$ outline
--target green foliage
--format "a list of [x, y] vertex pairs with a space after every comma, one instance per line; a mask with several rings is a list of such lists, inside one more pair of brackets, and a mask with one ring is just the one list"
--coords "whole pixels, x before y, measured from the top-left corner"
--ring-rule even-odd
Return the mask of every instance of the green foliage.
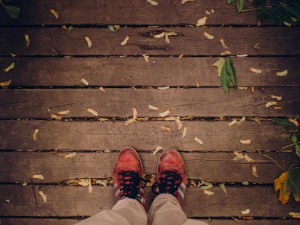
[[237, 0], [236, 4], [236, 8], [238, 13], [242, 12], [242, 11], [244, 7], [244, 2], [245, 4], [244, 0]]
[[10, 5], [6, 5], [0, 0], [0, 3], [4, 8], [7, 13], [11, 18], [15, 19], [19, 17], [20, 9], [19, 7], [14, 6]]
[[288, 170], [287, 183], [291, 191], [291, 192], [296, 200], [298, 199], [299, 202], [300, 198], [300, 167], [290, 166]]
[[288, 128], [293, 127], [293, 124], [288, 121], [288, 119], [276, 118], [274, 118], [272, 122], [274, 125], [283, 126], [281, 127]]

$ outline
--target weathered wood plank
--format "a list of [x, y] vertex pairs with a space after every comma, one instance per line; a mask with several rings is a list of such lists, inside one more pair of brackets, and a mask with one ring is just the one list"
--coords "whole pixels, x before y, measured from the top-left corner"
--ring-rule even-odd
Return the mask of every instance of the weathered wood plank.
[[[158, 6], [152, 6], [145, 1], [141, 1], [137, 0], [128, 2], [120, 0], [116, 0], [113, 2], [106, 0], [92, 0], [88, 1], [80, 0], [75, 1], [69, 0], [60, 1], [58, 0], [45, 0], [41, 1], [23, 0], [12, 0], [11, 2], [21, 7], [21, 11], [20, 18], [16, 20], [9, 19], [3, 9], [0, 10], [0, 25], [22, 25], [61, 24], [90, 24], [94, 25], [117, 24], [136, 24], [143, 25], [147, 24], [164, 25], [192, 24], [195, 25], [198, 19], [204, 17], [206, 9], [210, 11], [213, 9], [214, 13], [210, 15], [207, 24], [253, 24], [255, 25], [259, 22], [254, 13], [241, 14], [237, 14], [234, 6], [227, 6], [226, 2], [218, 0], [202, 1], [189, 2], [184, 5], [181, 4], [181, 0], [174, 1], [170, 0], [159, 1]], [[58, 12], [59, 18], [57, 19], [48, 11], [53, 8]]]
[[[280, 151], [281, 147], [291, 144], [290, 135], [284, 128], [270, 124], [269, 122], [264, 122], [260, 125], [255, 122], [245, 122], [240, 125], [229, 127], [227, 122], [186, 121], [182, 124], [187, 127], [187, 136], [182, 139], [182, 131], [178, 131], [176, 123], [172, 121], [166, 122], [153, 121], [149, 122], [136, 122], [125, 127], [123, 122], [71, 122], [49, 121], [0, 121], [0, 149], [4, 150], [8, 149], [17, 150], [44, 150], [53, 149], [86, 150], [119, 150], [127, 146], [131, 146], [139, 150], [154, 150], [156, 146], [171, 147], [187, 151], [195, 150], [208, 151], [232, 151], [236, 149], [242, 151]], [[39, 129], [38, 139], [35, 143], [32, 138], [33, 133], [36, 128]], [[160, 127], [163, 125], [171, 127], [172, 132], [163, 132]], [[241, 144], [239, 140], [246, 140], [247, 138], [253, 141], [248, 145]], [[193, 140], [194, 136], [201, 138], [204, 144], [202, 145]], [[290, 150], [294, 150], [291, 146]]]
[[[54, 219], [28, 218], [1, 218], [0, 220], [3, 224], [8, 225], [41, 225], [39, 224], [48, 225], [73, 225], [78, 222], [82, 220], [78, 219], [58, 219], [60, 218]], [[296, 220], [281, 220], [270, 219], [266, 220], [249, 220], [251, 221], [240, 220], [238, 224], [241, 225], [298, 225], [300, 221]], [[209, 221], [205, 219], [200, 220], [212, 225], [235, 225], [236, 221], [228, 219], [228, 220], [217, 219], [211, 218], [211, 220]]]
[[[77, 153], [74, 158], [64, 159], [63, 156], [68, 153], [17, 152], [2, 152], [0, 155], [0, 182], [8, 183], [23, 182], [31, 182], [32, 175], [37, 174], [42, 174], [45, 178], [41, 183], [56, 183], [71, 179], [82, 178], [103, 178], [111, 176], [117, 153]], [[260, 183], [273, 183], [274, 179], [278, 177], [282, 171], [276, 164], [262, 154], [254, 153], [247, 154], [254, 159], [259, 174], [258, 178], [253, 176], [251, 170], [253, 163], [250, 163], [245, 160], [237, 161], [233, 160], [235, 154], [231, 153], [181, 153], [184, 159], [188, 170], [188, 177], [192, 179], [203, 179], [212, 182], [241, 182], [246, 181]], [[293, 153], [267, 153], [265, 154], [273, 159], [286, 171], [290, 164], [300, 164], [299, 158]], [[140, 153], [144, 169], [144, 173], [149, 174], [155, 174], [159, 153], [154, 156], [150, 153]], [[225, 177], [224, 171], [230, 171]]]
[[[218, 55], [225, 50], [220, 44], [219, 39], [224, 38], [232, 54], [265, 55], [300, 55], [300, 46], [298, 42], [300, 38], [300, 28], [256, 27], [219, 27], [204, 27], [196, 28], [190, 27], [182, 28], [178, 27], [174, 28], [130, 28], [122, 29], [116, 33], [110, 31], [106, 28], [76, 28], [69, 33], [61, 28], [45, 28], [35, 27], [17, 28], [0, 28], [0, 42], [6, 44], [1, 46], [0, 53], [6, 55], [12, 52], [18, 55], [140, 55], [144, 54], [157, 55], [200, 55], [205, 56], [214, 55]], [[161, 33], [165, 31], [170, 32], [176, 32], [177, 36], [170, 36], [170, 43], [168, 43], [162, 38], [158, 39], [153, 36]], [[30, 47], [26, 47], [24, 34], [29, 34], [31, 42]], [[202, 34], [206, 32], [216, 37], [212, 40], [208, 39]], [[131, 37], [125, 46], [119, 45], [127, 36]], [[85, 36], [88, 36], [92, 42], [92, 48], [88, 47]], [[260, 43], [260, 51], [254, 48], [255, 43]]]
[[[129, 57], [125, 58], [26, 58], [18, 58], [14, 59], [0, 58], [0, 68], [5, 68], [14, 62], [16, 67], [8, 73], [2, 73], [1, 81], [12, 79], [12, 86], [78, 86], [83, 84], [79, 81], [83, 78], [87, 80], [90, 86], [191, 86], [196, 86], [195, 79], [199, 82], [201, 86], [220, 86], [220, 81], [217, 75], [217, 69], [211, 65], [219, 58], [179, 58], [150, 57], [150, 62], [146, 63], [142, 57]], [[300, 77], [298, 74], [300, 70], [299, 57], [291, 58], [278, 57], [264, 58], [251, 58], [235, 58], [233, 59], [237, 74], [239, 86], [300, 86]], [[282, 71], [288, 69], [288, 76], [283, 77], [275, 76], [276, 72]], [[256, 74], [250, 71], [250, 68], [262, 69], [262, 74]]]
[[[89, 194], [86, 187], [62, 186], [54, 186], [50, 185], [44, 186], [25, 186], [25, 187], [14, 185], [1, 185], [0, 190], [1, 194], [0, 199], [0, 207], [1, 209], [0, 216], [90, 216], [104, 209], [111, 208], [114, 203], [113, 191], [113, 187], [107, 187], [93, 186], [93, 192]], [[197, 188], [188, 188], [184, 205], [184, 209], [189, 217], [216, 217], [239, 216], [243, 209], [251, 209], [251, 216], [278, 217], [286, 217], [290, 211], [299, 212], [299, 205], [292, 200], [284, 206], [277, 200], [277, 195], [274, 191], [272, 186], [256, 186], [254, 187], [227, 187], [228, 198], [220, 188], [217, 187], [210, 189], [216, 193], [212, 196], [205, 195]], [[153, 196], [150, 192], [150, 188], [146, 188], [146, 198], [148, 201], [148, 206]], [[47, 196], [47, 203], [44, 202], [37, 192], [41, 189]]]
[[[98, 112], [99, 117], [127, 117], [132, 116], [132, 107], [136, 107], [139, 117], [159, 117], [159, 112], [163, 112], [168, 109], [172, 110], [169, 116], [188, 116], [209, 117], [232, 116], [295, 116], [299, 115], [300, 95], [299, 87], [268, 87], [257, 89], [253, 94], [250, 89], [246, 90], [232, 89], [227, 97], [220, 88], [195, 88], [189, 89], [179, 88], [173, 88], [165, 91], [154, 89], [139, 89], [135, 91], [130, 88], [120, 88], [106, 89], [106, 93], [96, 89], [9, 89], [1, 90], [0, 101], [0, 118], [50, 118], [51, 113], [55, 114], [59, 111], [66, 110], [70, 110], [70, 114], [63, 116], [66, 118], [83, 117], [90, 118], [96, 116], [86, 111], [86, 108], [92, 108]], [[266, 103], [274, 100], [270, 95], [282, 96], [282, 100], [277, 105], [284, 107], [280, 110], [277, 110], [272, 107], [266, 107]], [[149, 110], [148, 104], [158, 107], [159, 111]]]

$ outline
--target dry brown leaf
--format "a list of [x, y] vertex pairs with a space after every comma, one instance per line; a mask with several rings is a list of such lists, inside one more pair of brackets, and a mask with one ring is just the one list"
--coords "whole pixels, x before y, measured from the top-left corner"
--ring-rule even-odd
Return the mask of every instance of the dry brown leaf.
[[180, 122], [180, 117], [176, 117], [175, 120], [176, 124], [177, 122], [178, 130], [180, 130], [181, 129], [183, 125], [181, 121]]
[[210, 195], [214, 195], [214, 192], [207, 190], [202, 190], [203, 193], [210, 196]]
[[163, 90], [168, 90], [169, 88], [169, 86], [164, 86], [166, 87], [159, 87], [156, 89], [160, 90], [165, 91]]
[[148, 105], [149, 109], [155, 111], [159, 110], [159, 108], [151, 105]]
[[90, 38], [87, 36], [85, 36], [85, 39], [87, 43], [89, 49], [90, 48], [92, 47], [92, 43]]
[[225, 42], [223, 38], [222, 39], [221, 37], [220, 42], [223, 48], [228, 49], [228, 47]]
[[63, 110], [65, 111], [60, 111], [56, 113], [59, 115], [66, 115], [70, 113], [70, 110]]
[[38, 138], [37, 136], [39, 131], [39, 129], [35, 129], [33, 135], [33, 141], [35, 141], [36, 142]]
[[203, 145], [203, 141], [196, 136], [194, 136], [194, 139], [192, 140], [194, 140], [200, 144], [201, 145]]
[[247, 210], [241, 210], [241, 214], [243, 215], [247, 215], [250, 214], [250, 209], [245, 209]]
[[281, 106], [274, 106], [273, 109], [278, 110], [280, 110], [284, 108]]
[[206, 32], [203, 33], [203, 34], [206, 38], [211, 40], [214, 39], [214, 36], [209, 34]]
[[38, 192], [39, 194], [42, 198], [45, 203], [47, 200], [47, 196], [42, 192], [44, 191], [40, 191]]
[[196, 27], [199, 27], [205, 25], [207, 21], [208, 17], [206, 16], [204, 16], [204, 17], [198, 20], [196, 24]]
[[87, 80], [83, 78], [80, 80], [85, 86], [88, 86], [89, 84]]
[[142, 54], [143, 57], [146, 62], [149, 62], [149, 55], [145, 54]]
[[57, 11], [53, 9], [48, 10], [54, 15], [57, 20], [59, 16]]
[[129, 36], [126, 36], [125, 38], [121, 43], [122, 46], [126, 45], [129, 39]]
[[251, 140], [249, 139], [247, 140], [240, 140], [241, 145], [242, 144], [246, 144], [245, 145], [251, 144]]
[[26, 46], [27, 47], [31, 46], [30, 45], [30, 38], [28, 34], [23, 35], [25, 36]]
[[184, 127], [183, 129], [182, 138], [186, 137], [187, 131], [187, 127]]
[[200, 83], [196, 80], [195, 79], [196, 87], [200, 87]]
[[32, 175], [32, 178], [35, 179], [39, 179], [44, 180], [44, 176], [42, 175]]
[[178, 59], [180, 59], [184, 57], [184, 54], [180, 54], [178, 57]]
[[299, 125], [299, 123], [296, 119], [290, 118], [287, 120], [291, 123], [293, 123], [297, 128]]
[[278, 101], [282, 100], [282, 96], [279, 96], [271, 95], [271, 98], [276, 99]]
[[157, 6], [158, 4], [159, 3], [153, 0], [147, 0], [148, 3], [154, 6]]
[[58, 120], [62, 120], [62, 116], [61, 116], [54, 114], [50, 114], [50, 118], [53, 119]]
[[168, 132], [172, 131], [171, 130], [171, 128], [166, 126], [163, 126], [162, 124], [161, 129], [162, 130]]
[[154, 151], [153, 154], [154, 155], [159, 151], [163, 149], [161, 146], [157, 146]]
[[288, 70], [283, 70], [285, 71], [277, 72], [276, 71], [276, 75], [279, 76], [286, 76], [288, 74]]
[[259, 177], [257, 171], [256, 165], [253, 165], [252, 168], [252, 172], [253, 176], [258, 177]]
[[195, 0], [182, 0], [181, 3], [182, 5], [188, 2], [191, 2]]
[[164, 112], [160, 113], [159, 114], [160, 117], [165, 117], [171, 113], [171, 110], [169, 109]]
[[67, 158], [72, 158], [76, 156], [76, 152], [75, 152], [68, 154], [64, 155], [65, 160]]
[[276, 105], [279, 103], [275, 101], [269, 101], [271, 102], [267, 102], [266, 105], [267, 108], [271, 106]]
[[0, 87], [4, 88], [5, 87], [9, 86], [11, 84], [12, 80], [11, 79], [9, 80], [4, 82], [0, 82]]
[[98, 116], [98, 112], [91, 108], [86, 108], [86, 112], [88, 112], [94, 115], [94, 116]]
[[251, 67], [252, 68], [249, 68], [250, 71], [257, 74], [261, 74], [262, 72], [262, 70]]

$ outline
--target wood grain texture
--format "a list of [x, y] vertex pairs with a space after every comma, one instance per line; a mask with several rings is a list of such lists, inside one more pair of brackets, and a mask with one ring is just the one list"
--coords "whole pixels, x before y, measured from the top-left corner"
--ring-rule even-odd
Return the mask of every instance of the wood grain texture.
[[[3, 224], [8, 225], [20, 225], [18, 224], [27, 225], [38, 225], [42, 224], [45, 225], [73, 225], [76, 223], [81, 221], [81, 219], [64, 219], [56, 218], [58, 219], [52, 218], [54, 219], [32, 218], [1, 218], [0, 220]], [[266, 219], [264, 220], [253, 220], [247, 221], [243, 220], [239, 220], [239, 225], [297, 225], [299, 224], [299, 220], [294, 220], [270, 219]], [[199, 220], [205, 222], [209, 224], [210, 225], [236, 225], [237, 222], [232, 219], [224, 220], [223, 219], [211, 218], [211, 220], [203, 219]]]
[[[105, 93], [97, 89], [8, 89], [0, 90], [0, 100], [2, 104], [0, 106], [0, 118], [38, 118], [49, 119], [51, 112], [55, 114], [59, 111], [70, 110], [70, 113], [64, 116], [64, 118], [73, 118], [78, 117], [91, 118], [96, 117], [91, 113], [87, 112], [85, 108], [91, 108], [97, 111], [99, 117], [128, 117], [132, 116], [132, 106], [137, 109], [139, 117], [159, 117], [159, 113], [164, 112], [168, 109], [172, 110], [169, 116], [185, 116], [208, 117], [233, 116], [264, 116], [268, 117], [289, 116], [295, 116], [299, 115], [300, 95], [299, 87], [268, 87], [258, 89], [253, 93], [249, 90], [231, 89], [229, 96], [226, 96], [221, 88], [195, 88], [191, 89], [175, 88], [169, 89], [165, 91], [154, 89], [142, 89], [134, 90], [130, 88], [118, 88], [106, 89]], [[283, 109], [277, 110], [272, 107], [266, 107], [266, 102], [275, 101], [270, 95], [282, 96], [282, 100], [278, 104]], [[148, 105], [152, 105], [158, 107], [160, 111], [154, 111], [149, 109]]]
[[[19, 19], [15, 20], [10, 19], [6, 14], [2, 8], [0, 12], [0, 25], [30, 25], [53, 24], [89, 24], [93, 25], [122, 24], [143, 25], [147, 24], [164, 25], [190, 24], [195, 25], [198, 19], [206, 15], [205, 10], [209, 11], [214, 10], [214, 13], [210, 15], [207, 23], [208, 25], [225, 24], [253, 24], [255, 25], [259, 22], [254, 13], [241, 14], [237, 14], [234, 6], [229, 6], [223, 1], [217, 0], [189, 2], [184, 5], [181, 4], [181, 0], [171, 0], [157, 1], [160, 3], [156, 6], [152, 6], [146, 1], [135, 0], [130, 2], [119, 0], [113, 2], [106, 0], [91, 0], [87, 1], [81, 0], [74, 1], [70, 0], [58, 1], [60, 0], [46, 0], [40, 1], [34, 0], [13, 0], [9, 3], [21, 7], [21, 13]], [[59, 13], [58, 20], [48, 11], [53, 8]]]
[[[248, 151], [280, 151], [282, 147], [291, 144], [290, 135], [284, 128], [273, 125], [268, 122], [263, 122], [261, 126], [255, 122], [244, 122], [242, 125], [229, 127], [227, 122], [211, 122], [197, 121], [183, 122], [183, 125], [187, 127], [187, 136], [182, 139], [182, 131], [178, 131], [175, 121], [165, 122], [160, 122], [156, 121], [148, 122], [136, 122], [125, 127], [123, 122], [98, 122], [92, 121], [80, 122], [40, 121], [3, 121], [0, 121], [0, 150], [47, 150], [51, 149], [88, 150], [119, 150], [127, 146], [135, 147], [138, 150], [154, 150], [157, 146], [168, 147], [173, 147], [180, 150], [191, 151], [197, 150], [204, 151], [227, 151], [232, 152], [233, 150]], [[35, 129], [39, 129], [38, 139], [35, 143], [32, 136]], [[160, 129], [162, 125], [171, 127], [172, 132], [165, 132]], [[246, 140], [249, 139], [253, 142], [248, 145], [241, 144], [239, 140]], [[193, 140], [194, 136], [202, 139], [203, 145]], [[294, 151], [292, 147], [286, 150]]]
[[[2, 172], [0, 175], [0, 182], [6, 183], [25, 182], [31, 182], [32, 175], [37, 174], [41, 174], [46, 178], [42, 181], [34, 180], [34, 182], [51, 183], [56, 183], [71, 179], [82, 178], [100, 178], [111, 177], [117, 153], [77, 153], [74, 158], [64, 159], [65, 153], [21, 152], [2, 152], [0, 155], [0, 169]], [[272, 184], [274, 180], [281, 174], [282, 170], [273, 162], [262, 154], [256, 153], [247, 154], [256, 161], [252, 164], [245, 160], [235, 161], [233, 153], [181, 153], [186, 164], [189, 178], [194, 179], [203, 179], [210, 182], [241, 182], [245, 181], [259, 183], [267, 183]], [[273, 159], [285, 170], [292, 164], [300, 164], [300, 160], [296, 157], [295, 153], [267, 153], [265, 154]], [[155, 174], [157, 162], [160, 152], [154, 156], [150, 153], [140, 153], [144, 169], [144, 173], [149, 174]], [[256, 165], [259, 177], [253, 177], [251, 170], [254, 163]], [[224, 171], [230, 171], [225, 177]]]
[[[90, 216], [102, 210], [111, 208], [114, 204], [113, 187], [107, 187], [93, 186], [93, 192], [88, 194], [87, 187], [63, 186], [54, 186], [50, 185], [44, 186], [25, 186], [25, 187], [14, 185], [1, 185], [0, 207], [1, 209], [0, 216], [86, 216]], [[239, 216], [241, 210], [248, 209], [252, 210], [250, 216], [277, 217], [287, 217], [289, 212], [295, 212], [299, 211], [299, 205], [292, 200], [284, 206], [278, 200], [272, 186], [256, 186], [252, 187], [227, 187], [228, 198], [218, 186], [211, 189], [215, 193], [212, 197], [202, 193], [199, 188], [188, 188], [185, 197], [184, 210], [189, 217], [224, 217]], [[150, 201], [153, 197], [150, 188], [146, 188], [146, 197], [149, 208]], [[40, 189], [47, 195], [47, 202], [43, 202], [42, 198], [37, 194]], [[10, 200], [9, 204], [6, 200]]]
[[[150, 57], [149, 63], [146, 63], [142, 57], [112, 58], [41, 58], [36, 57], [32, 58], [18, 58], [12, 59], [0, 58], [0, 68], [5, 68], [14, 62], [16, 67], [8, 73], [1, 73], [1, 81], [12, 79], [11, 87], [24, 86], [30, 87], [37, 86], [79, 86], [83, 84], [79, 81], [83, 78], [87, 80], [90, 86], [196, 86], [195, 80], [199, 81], [200, 86], [220, 86], [220, 81], [217, 75], [217, 69], [211, 65], [219, 58], [185, 58], [179, 59], [176, 57], [172, 58], [158, 57]], [[300, 76], [298, 76], [300, 70], [299, 57], [291, 58], [278, 57], [262, 58], [233, 58], [234, 66], [237, 72], [238, 82], [238, 86], [300, 86]], [[284, 77], [276, 76], [276, 72], [287, 70], [289, 71], [288, 75]], [[250, 71], [250, 68], [262, 69], [262, 74], [256, 74]]]
[[[300, 36], [300, 28], [272, 27], [207, 27], [163, 28], [130, 28], [122, 29], [117, 32], [112, 32], [106, 28], [76, 28], [69, 32], [61, 28], [41, 28], [37, 27], [15, 28], [0, 28], [0, 42], [6, 44], [0, 47], [0, 54], [7, 55], [12, 52], [18, 55], [105, 55], [140, 55], [144, 54], [155, 55], [199, 55], [203, 56], [218, 55], [225, 50], [221, 45], [219, 39], [223, 38], [227, 44], [231, 53], [235, 55], [239, 54], [276, 56], [277, 55], [289, 55], [291, 56], [300, 55], [300, 45], [298, 44]], [[158, 39], [153, 36], [163, 32], [176, 32], [177, 36], [170, 36], [170, 43], [167, 43], [163, 38]], [[31, 42], [30, 46], [26, 48], [24, 34], [28, 34]], [[204, 31], [216, 37], [212, 40], [208, 39], [203, 35]], [[92, 43], [92, 48], [88, 47], [85, 36], [89, 37]], [[125, 46], [120, 45], [127, 35], [130, 38]], [[258, 42], [260, 45], [260, 50], [253, 48]]]

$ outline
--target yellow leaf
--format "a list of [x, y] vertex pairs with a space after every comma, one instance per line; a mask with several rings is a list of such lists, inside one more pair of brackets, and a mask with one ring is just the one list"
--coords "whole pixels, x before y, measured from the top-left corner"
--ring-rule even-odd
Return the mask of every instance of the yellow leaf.
[[223, 48], [228, 49], [228, 47], [225, 42], [224, 39], [223, 40], [221, 37], [220, 42]]
[[40, 191], [38, 192], [39, 194], [42, 198], [45, 203], [47, 200], [47, 196], [42, 192], [44, 191]]
[[103, 92], [106, 92], [104, 88], [103, 87], [99, 87], [98, 89]]
[[288, 70], [283, 70], [285, 71], [277, 72], [276, 71], [276, 75], [279, 76], [286, 76], [288, 74]]
[[203, 141], [196, 136], [194, 136], [194, 140], [200, 144], [203, 145]]
[[150, 105], [148, 105], [149, 109], [155, 111], [156, 111], [160, 108]]
[[153, 0], [147, 0], [148, 3], [154, 6], [157, 6], [158, 4], [159, 3]]
[[35, 129], [33, 135], [33, 139], [36, 143], [37, 139], [37, 135], [39, 131], [38, 129]]
[[203, 193], [210, 196], [210, 195], [214, 195], [214, 192], [207, 190], [202, 190]]
[[222, 58], [218, 58], [220, 59], [216, 61], [212, 66], [213, 66], [217, 67], [218, 71], [218, 76], [222, 75], [221, 74], [222, 69], [225, 63], [225, 60]]
[[62, 116], [54, 115], [56, 114], [52, 114], [51, 113], [50, 118], [57, 120], [62, 120]]
[[164, 112], [160, 113], [159, 114], [160, 117], [165, 117], [171, 113], [171, 110], [169, 109]]
[[182, 0], [181, 3], [182, 5], [186, 3], [187, 2], [191, 2], [195, 0]]
[[57, 20], [59, 16], [57, 11], [53, 9], [48, 10], [54, 15]]
[[72, 158], [76, 156], [76, 152], [75, 152], [68, 154], [64, 155], [65, 160], [67, 158]]
[[126, 36], [125, 38], [121, 43], [122, 46], [126, 45], [129, 39], [129, 36]]
[[66, 115], [70, 113], [70, 110], [63, 110], [65, 111], [60, 111], [56, 113], [59, 115]]
[[195, 79], [196, 87], [200, 87], [200, 83], [196, 80]]
[[89, 49], [90, 48], [92, 47], [92, 43], [90, 38], [87, 36], [85, 36], [85, 39], [87, 43]]
[[132, 108], [133, 114], [133, 118], [130, 119], [125, 122], [125, 126], [127, 126], [131, 123], [136, 121], [137, 119], [137, 111], [135, 107]]
[[183, 125], [181, 121], [180, 122], [180, 117], [176, 117], [175, 120], [176, 124], [177, 122], [178, 130], [180, 130], [181, 129]]
[[297, 128], [299, 126], [299, 122], [296, 120], [292, 118], [290, 118], [287, 120], [291, 123], [293, 123]]
[[289, 212], [289, 214], [292, 218], [296, 218], [300, 219], [300, 213], [298, 212]]
[[274, 180], [274, 187], [275, 191], [278, 191], [281, 187], [282, 183], [284, 183], [287, 177], [287, 172], [285, 172], [281, 174], [279, 178], [278, 176], [278, 178]]
[[253, 176], [258, 177], [258, 175], [256, 165], [253, 165], [252, 168], [252, 172]]
[[39, 179], [44, 180], [44, 176], [42, 175], [32, 175], [32, 178], [35, 179]]
[[282, 96], [279, 96], [271, 95], [271, 98], [276, 99], [278, 101], [282, 100]]
[[223, 55], [221, 56], [225, 55], [229, 55], [233, 54], [229, 51], [227, 50], [225, 51], [220, 53], [220, 55]]
[[164, 90], [162, 91], [167, 90], [169, 89], [169, 86], [164, 86], [166, 87], [159, 87], [156, 89], [160, 90]]
[[29, 47], [30, 45], [30, 39], [28, 34], [25, 34], [25, 36], [26, 46]]
[[235, 150], [234, 153], [234, 154], [237, 158], [237, 159], [241, 160], [245, 158], [245, 156], [241, 153], [239, 153], [239, 152]]
[[149, 56], [150, 55], [144, 54], [142, 55], [145, 61], [148, 62], [149, 62]]
[[267, 102], [266, 105], [266, 107], [271, 107], [269, 106], [277, 105], [279, 103], [275, 101], [270, 101], [272, 102]]
[[12, 63], [5, 69], [4, 68], [4, 72], [8, 72], [12, 69], [13, 69], [15, 65], [16, 64]]
[[250, 157], [246, 154], [245, 155], [245, 160], [249, 162], [255, 162], [255, 160]]
[[166, 126], [161, 126], [161, 128], [162, 130], [167, 132], [171, 131], [171, 128]]
[[205, 16], [204, 17], [198, 20], [196, 24], [196, 27], [199, 27], [205, 25], [208, 18], [209, 17]]
[[161, 146], [157, 146], [154, 151], [153, 154], [154, 155], [159, 151], [163, 149]]
[[5, 87], [9, 86], [11, 84], [12, 80], [11, 79], [9, 80], [4, 82], [0, 82], [0, 87], [4, 88]]
[[247, 210], [241, 210], [241, 213], [242, 215], [246, 215], [250, 213], [250, 209], [245, 209]]
[[184, 127], [182, 135], [182, 137], [183, 139], [186, 135], [187, 131], [187, 127]]
[[88, 86], [89, 84], [87, 80], [83, 78], [80, 80], [84, 85]]
[[209, 34], [206, 32], [203, 33], [203, 34], [206, 38], [211, 40], [214, 39], [214, 36], [210, 34]]
[[249, 139], [247, 140], [240, 140], [241, 145], [242, 144], [246, 144], [245, 145], [251, 144], [251, 140]]
[[98, 116], [98, 112], [91, 108], [86, 108], [86, 111], [94, 115], [94, 116]]
[[251, 67], [252, 68], [249, 68], [250, 71], [257, 74], [261, 74], [262, 72], [262, 70]]

